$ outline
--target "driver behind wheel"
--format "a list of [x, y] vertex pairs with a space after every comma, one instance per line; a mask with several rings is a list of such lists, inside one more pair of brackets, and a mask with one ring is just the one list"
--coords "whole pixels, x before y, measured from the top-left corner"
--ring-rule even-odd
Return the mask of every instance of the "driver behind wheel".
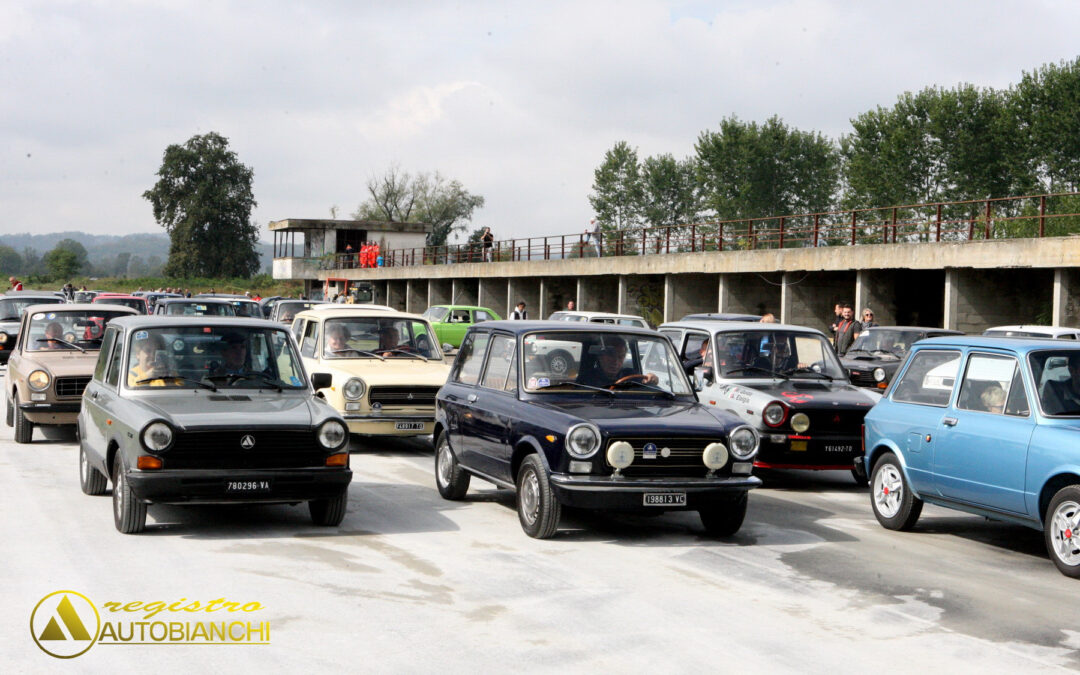
[[224, 360], [212, 371], [212, 376], [231, 375], [241, 375], [251, 372], [247, 365], [247, 341], [241, 333], [227, 333], [222, 339], [224, 347], [221, 353]]
[[579, 383], [595, 387], [611, 387], [624, 378], [630, 378], [645, 384], [656, 384], [659, 380], [655, 374], [642, 374], [638, 372], [631, 366], [624, 367], [627, 353], [627, 344], [623, 338], [616, 336], [608, 339], [598, 355], [596, 367], [589, 369], [578, 378]]

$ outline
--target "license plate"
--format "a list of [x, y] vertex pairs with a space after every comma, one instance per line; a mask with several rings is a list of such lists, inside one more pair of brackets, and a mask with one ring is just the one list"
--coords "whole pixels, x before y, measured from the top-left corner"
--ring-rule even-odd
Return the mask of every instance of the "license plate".
[[836, 453], [851, 453], [855, 448], [851, 445], [825, 445], [824, 448], [825, 452]]
[[644, 506], [686, 506], [686, 493], [646, 493], [644, 496]]
[[269, 492], [271, 489], [271, 480], [256, 480], [254, 481], [226, 481], [226, 493], [258, 493]]
[[424, 422], [398, 422], [394, 425], [396, 430], [424, 430]]
[[790, 447], [791, 451], [806, 451], [807, 447], [807, 441], [803, 440], [792, 440], [790, 443]]

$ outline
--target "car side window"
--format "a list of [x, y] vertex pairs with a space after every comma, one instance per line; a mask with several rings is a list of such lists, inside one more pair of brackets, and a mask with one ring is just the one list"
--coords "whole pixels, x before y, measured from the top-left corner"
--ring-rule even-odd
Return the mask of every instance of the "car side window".
[[489, 333], [474, 333], [467, 336], [462, 345], [458, 359], [457, 368], [453, 380], [468, 385], [474, 385], [478, 383], [487, 347], [491, 337]]
[[299, 344], [302, 340], [304, 320], [301, 318], [296, 318], [292, 323], [291, 327], [291, 331], [294, 338], [297, 342]]
[[1013, 416], [1028, 417], [1030, 413], [1030, 409], [1023, 377], [1022, 369], [1017, 367], [1014, 373], [1012, 382], [1009, 391], [1004, 414]]
[[105, 380], [106, 385], [113, 387], [117, 386], [120, 378], [121, 364], [122, 342], [117, 339], [115, 347], [112, 351], [113, 352], [110, 358], [106, 373]]
[[957, 378], [962, 353], [952, 350], [925, 349], [915, 353], [901, 379], [896, 385], [892, 397], [893, 401], [943, 407], [948, 406]]
[[507, 374], [507, 379], [504, 387], [504, 391], [516, 393], [518, 390], [518, 373], [517, 358], [516, 355], [511, 358], [510, 368]]
[[474, 313], [474, 322], [477, 323], [486, 321], [493, 320], [494, 317], [487, 312], [483, 310], [476, 310]]
[[454, 323], [470, 323], [469, 310], [453, 310], [450, 317], [449, 322]]
[[1014, 381], [1018, 366], [1016, 359], [1007, 356], [973, 353], [969, 357], [956, 407], [960, 409], [997, 414], [1004, 414], [1010, 387]]
[[515, 356], [515, 338], [505, 335], [496, 335], [490, 342], [488, 362], [481, 383], [482, 387], [494, 389], [505, 389], [510, 368]]
[[306, 325], [301, 348], [301, 354], [306, 357], [313, 358], [315, 357], [319, 331], [319, 321], [309, 321]]
[[691, 332], [687, 334], [686, 343], [680, 357], [684, 359], [693, 359], [698, 358], [702, 346], [708, 339], [708, 333], [703, 333]]
[[104, 381], [107, 365], [111, 356], [110, 352], [115, 341], [116, 336], [118, 332], [116, 329], [107, 330], [102, 339], [102, 343], [95, 369], [93, 379], [100, 382]]

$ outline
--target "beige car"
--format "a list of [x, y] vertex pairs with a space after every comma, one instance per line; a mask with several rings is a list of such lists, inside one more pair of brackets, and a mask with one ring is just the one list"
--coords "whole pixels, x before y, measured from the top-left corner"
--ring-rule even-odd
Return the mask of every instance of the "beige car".
[[29, 305], [22, 313], [19, 334], [9, 360], [5, 380], [7, 399], [6, 423], [15, 428], [14, 438], [17, 443], [30, 443], [35, 425], [76, 425], [83, 391], [95, 370], [105, 326], [113, 318], [137, 314], [136, 310], [118, 305], [84, 304]]
[[332, 386], [321, 391], [330, 404], [343, 415], [351, 433], [384, 436], [424, 436], [433, 433], [436, 395], [446, 380], [449, 366], [429, 324], [423, 317], [391, 310], [358, 309], [355, 305], [348, 309], [338, 308], [311, 309], [297, 314], [291, 328], [301, 348], [301, 355], [307, 371], [332, 373]]

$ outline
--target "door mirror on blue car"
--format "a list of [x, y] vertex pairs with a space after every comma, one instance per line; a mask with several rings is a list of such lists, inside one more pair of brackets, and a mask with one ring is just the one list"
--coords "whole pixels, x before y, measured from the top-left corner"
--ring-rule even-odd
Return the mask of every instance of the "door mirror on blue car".
[[711, 369], [706, 367], [696, 367], [693, 372], [694, 390], [698, 392], [703, 391], [706, 385], [712, 383]]
[[312, 373], [311, 380], [312, 385], [315, 390], [325, 389], [330, 387], [332, 383], [332, 375], [329, 373]]

